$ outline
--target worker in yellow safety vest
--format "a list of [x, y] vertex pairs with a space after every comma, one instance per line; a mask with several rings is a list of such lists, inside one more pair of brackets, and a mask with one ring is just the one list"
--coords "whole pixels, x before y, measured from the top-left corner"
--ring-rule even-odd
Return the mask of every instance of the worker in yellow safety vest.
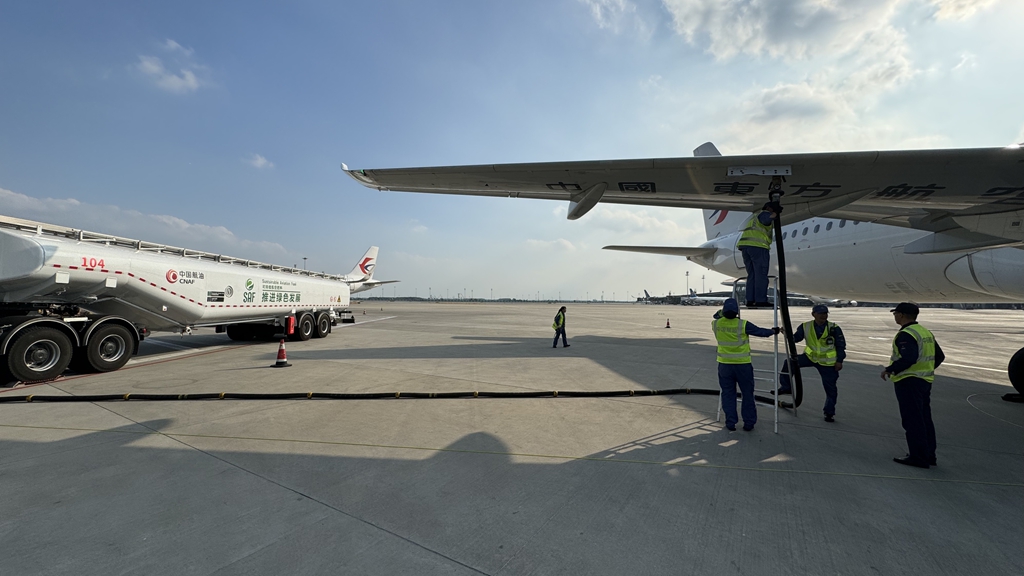
[[935, 370], [944, 360], [944, 355], [933, 335], [928, 329], [917, 323], [920, 308], [912, 303], [905, 302], [899, 304], [891, 311], [897, 324], [901, 327], [893, 339], [891, 362], [881, 373], [882, 380], [892, 378], [908, 445], [908, 455], [892, 459], [897, 463], [922, 468], [937, 465], [935, 432], [930, 409], [930, 395]]
[[552, 327], [555, 331], [555, 334], [552, 348], [557, 348], [559, 336], [562, 338], [563, 347], [571, 347], [567, 342], [565, 329], [566, 313], [566, 307], [562, 306], [555, 315]]
[[742, 254], [746, 273], [746, 308], [772, 307], [768, 300], [768, 274], [770, 263], [770, 248], [772, 241], [772, 224], [781, 212], [783, 208], [777, 203], [770, 202], [765, 204], [760, 212], [751, 215], [743, 225], [741, 235], [737, 245]]
[[715, 314], [712, 327], [717, 343], [718, 377], [721, 390], [721, 399], [722, 409], [726, 416], [726, 428], [730, 431], [735, 431], [738, 420], [736, 405], [736, 389], [738, 385], [742, 394], [742, 416], [744, 423], [743, 429], [747, 431], [753, 430], [757, 417], [754, 395], [754, 377], [748, 336], [768, 337], [779, 333], [779, 327], [768, 329], [758, 327], [752, 323], [739, 318], [739, 308], [736, 299], [730, 298], [724, 302], [722, 310]]
[[[825, 304], [817, 304], [812, 309], [813, 321], [805, 322], [798, 327], [794, 334], [794, 342], [806, 341], [805, 352], [797, 357], [797, 363], [800, 368], [815, 367], [820, 375], [826, 396], [824, 408], [824, 421], [832, 423], [834, 419], [838, 394], [837, 382], [846, 354], [846, 344], [843, 332], [837, 324], [828, 321], [829, 310]], [[779, 377], [779, 394], [791, 394], [789, 361], [787, 360]]]

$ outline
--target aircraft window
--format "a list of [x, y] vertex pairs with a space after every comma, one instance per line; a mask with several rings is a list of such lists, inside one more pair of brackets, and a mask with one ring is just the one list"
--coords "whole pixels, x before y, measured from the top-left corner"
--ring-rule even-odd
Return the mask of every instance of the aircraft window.
[[820, 225], [815, 225], [814, 229], [814, 233], [818, 233], [820, 229]]
[[859, 223], [859, 221], [854, 221], [853, 223], [854, 225], [858, 225]]
[[808, 233], [808, 229], [806, 226], [802, 231], [802, 235], [804, 236]]
[[841, 228], [845, 227], [846, 221], [845, 219], [841, 220], [840, 219], [839, 228]]
[[783, 237], [784, 241], [787, 238], [788, 234], [788, 232], [784, 232]]
[[826, 226], [826, 230], [831, 230], [833, 226], [833, 222], [828, 222]]

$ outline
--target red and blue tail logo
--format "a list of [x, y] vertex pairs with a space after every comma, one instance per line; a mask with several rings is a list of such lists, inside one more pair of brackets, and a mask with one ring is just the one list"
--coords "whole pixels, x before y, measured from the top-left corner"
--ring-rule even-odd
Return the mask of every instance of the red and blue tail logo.
[[371, 274], [374, 267], [374, 258], [367, 257], [360, 262], [358, 266], [361, 272], [368, 275]]
[[728, 216], [729, 210], [714, 210], [710, 216], [709, 215], [709, 220], [713, 218], [717, 215], [717, 220], [711, 225], [715, 226], [723, 222], [726, 218]]

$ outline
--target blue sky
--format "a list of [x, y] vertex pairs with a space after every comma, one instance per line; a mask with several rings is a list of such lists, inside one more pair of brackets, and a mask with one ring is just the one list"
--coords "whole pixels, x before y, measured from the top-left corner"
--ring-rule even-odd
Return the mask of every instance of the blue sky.
[[285, 264], [308, 262], [310, 268], [346, 273], [369, 244], [382, 247], [376, 277], [403, 280], [385, 293], [403, 295], [471, 291], [473, 295], [571, 297], [677, 293], [706, 275], [708, 287], [722, 278], [682, 259], [600, 251], [604, 244], [697, 245], [705, 239], [698, 211], [600, 206], [579, 221], [568, 222], [563, 203], [377, 192], [363, 188], [340, 172], [339, 163], [362, 168], [595, 159], [689, 156], [697, 145], [711, 139], [726, 154], [769, 152], [1002, 146], [1024, 140], [1023, 55], [1018, 46], [1024, 3], [1016, 0], [587, 0], [480, 2], [452, 2], [268, 3], [246, 2], [0, 2], [0, 213]]

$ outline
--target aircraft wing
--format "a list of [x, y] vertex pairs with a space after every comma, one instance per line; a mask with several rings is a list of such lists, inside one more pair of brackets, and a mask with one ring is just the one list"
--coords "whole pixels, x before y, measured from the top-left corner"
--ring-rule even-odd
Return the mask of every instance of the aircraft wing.
[[578, 219], [598, 203], [754, 211], [768, 200], [768, 188], [773, 176], [782, 178], [783, 223], [791, 223], [816, 215], [896, 225], [935, 232], [917, 247], [921, 253], [955, 250], [959, 246], [990, 246], [1024, 242], [1024, 148], [1001, 148], [820, 153], [594, 161], [353, 170], [342, 164], [344, 171], [364, 186], [384, 190], [569, 201], [569, 219]]
[[606, 246], [602, 249], [620, 251], [655, 254], [687, 257], [698, 256], [707, 256], [713, 254], [717, 248], [679, 247], [653, 246], [633, 246], [613, 245], [611, 246]]

